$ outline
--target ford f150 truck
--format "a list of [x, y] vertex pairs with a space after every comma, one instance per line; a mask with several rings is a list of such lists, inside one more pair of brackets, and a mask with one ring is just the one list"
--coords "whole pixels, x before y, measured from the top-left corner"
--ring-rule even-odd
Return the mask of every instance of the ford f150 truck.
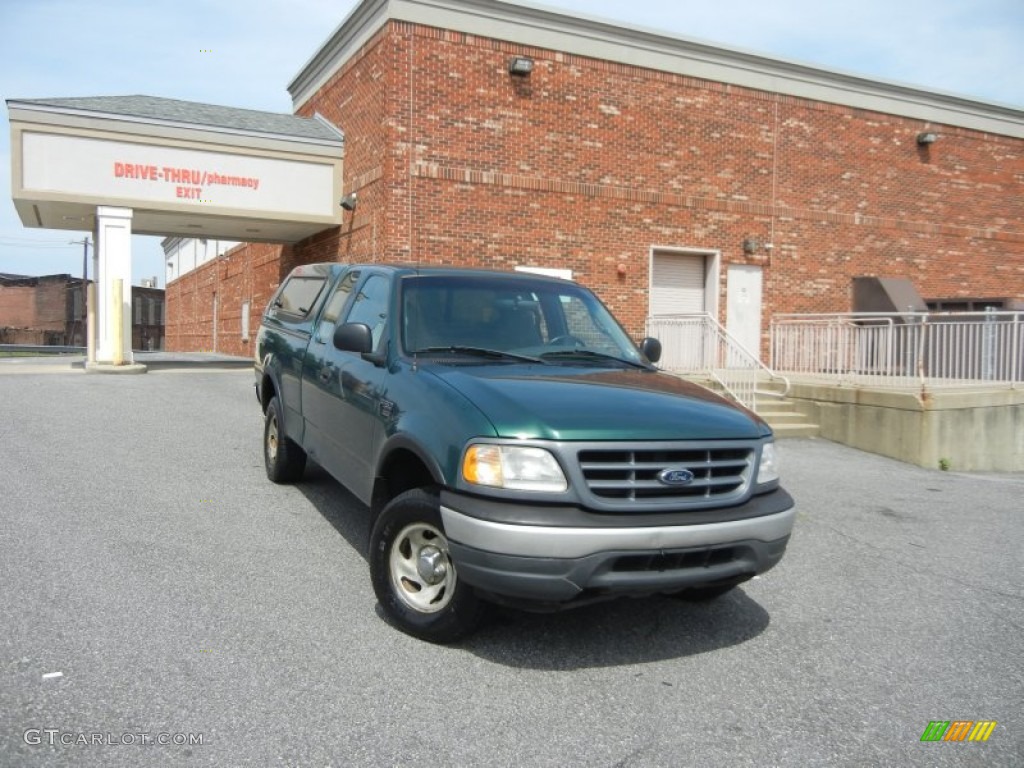
[[756, 415], [700, 387], [655, 368], [662, 347], [654, 338], [636, 345], [594, 294], [574, 282], [530, 274], [377, 265], [314, 264], [297, 268], [278, 288], [264, 315], [255, 350], [257, 395], [265, 415], [263, 446], [267, 476], [278, 484], [300, 479], [308, 456], [371, 508], [369, 567], [375, 593], [388, 618], [404, 632], [430, 641], [447, 642], [469, 633], [476, 625], [484, 601], [549, 611], [618, 595], [674, 594], [686, 599], [709, 599], [774, 566], [784, 554], [794, 520], [794, 501], [780, 486], [772, 430]]

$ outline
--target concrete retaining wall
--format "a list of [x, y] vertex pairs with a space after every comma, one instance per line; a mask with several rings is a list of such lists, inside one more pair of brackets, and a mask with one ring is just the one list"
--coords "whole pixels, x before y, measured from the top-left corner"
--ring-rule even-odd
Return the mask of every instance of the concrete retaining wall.
[[821, 437], [928, 468], [945, 468], [957, 471], [1024, 471], [1024, 391], [1007, 389], [978, 392], [929, 392], [923, 396], [918, 392], [903, 392], [794, 383], [788, 397], [815, 413], [821, 429]]

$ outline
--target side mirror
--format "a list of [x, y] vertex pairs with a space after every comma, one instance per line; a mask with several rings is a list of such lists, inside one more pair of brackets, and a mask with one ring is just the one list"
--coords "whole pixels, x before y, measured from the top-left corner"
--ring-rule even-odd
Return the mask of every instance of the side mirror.
[[372, 333], [368, 325], [361, 323], [346, 323], [335, 328], [333, 339], [334, 346], [339, 350], [360, 353], [368, 353], [372, 351], [373, 342]]
[[646, 337], [641, 342], [639, 347], [642, 354], [652, 363], [656, 363], [660, 360], [662, 353], [662, 345], [658, 339], [651, 337]]

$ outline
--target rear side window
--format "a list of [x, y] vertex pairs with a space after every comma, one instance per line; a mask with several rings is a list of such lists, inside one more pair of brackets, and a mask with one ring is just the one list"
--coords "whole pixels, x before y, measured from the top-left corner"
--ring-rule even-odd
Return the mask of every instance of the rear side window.
[[313, 307], [325, 284], [325, 278], [316, 276], [308, 277], [294, 277], [287, 281], [272, 304], [273, 308], [280, 312], [286, 313], [300, 317], [305, 317]]

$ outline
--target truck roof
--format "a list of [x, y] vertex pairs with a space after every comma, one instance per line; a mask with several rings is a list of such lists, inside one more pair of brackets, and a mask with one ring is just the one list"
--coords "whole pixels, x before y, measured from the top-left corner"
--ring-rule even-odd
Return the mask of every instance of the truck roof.
[[524, 279], [540, 281], [566, 283], [563, 279], [530, 272], [516, 272], [477, 268], [455, 267], [430, 265], [426, 266], [412, 264], [360, 263], [347, 264], [338, 262], [324, 262], [304, 265], [295, 268], [292, 273], [297, 276], [308, 275], [317, 275], [326, 276], [337, 270], [346, 269], [373, 269], [388, 272], [397, 276], [403, 276], [415, 274], [422, 275], [451, 276], [486, 276], [498, 279]]

